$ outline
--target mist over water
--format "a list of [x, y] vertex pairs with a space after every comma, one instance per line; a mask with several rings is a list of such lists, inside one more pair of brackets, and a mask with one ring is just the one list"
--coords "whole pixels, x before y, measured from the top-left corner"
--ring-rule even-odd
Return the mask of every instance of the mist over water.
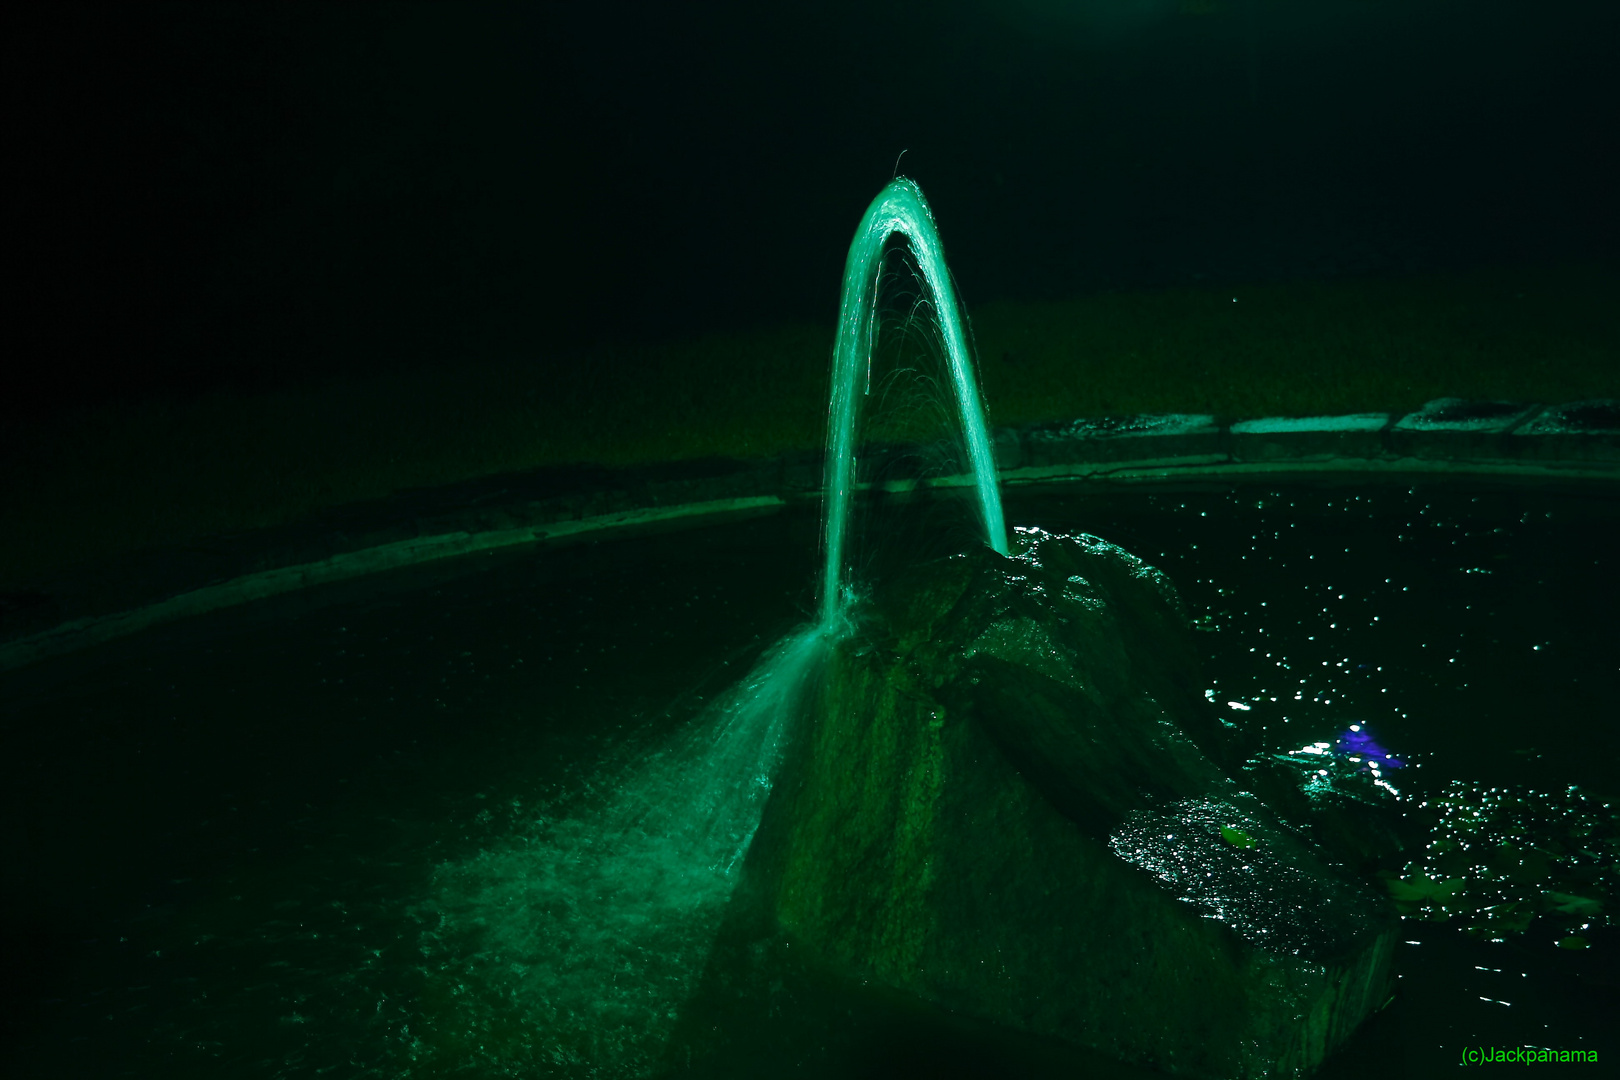
[[807, 685], [825, 656], [826, 637], [815, 628], [788, 635], [662, 750], [605, 785], [612, 793], [598, 806], [535, 821], [533, 828], [469, 858], [437, 867], [427, 901], [417, 909], [428, 990], [427, 1028], [408, 1047], [412, 1061], [478, 1062], [483, 1075], [532, 1075], [537, 1066], [552, 1075], [633, 1076], [655, 1065], [685, 1000], [701, 972], [771, 787], [771, 779]]

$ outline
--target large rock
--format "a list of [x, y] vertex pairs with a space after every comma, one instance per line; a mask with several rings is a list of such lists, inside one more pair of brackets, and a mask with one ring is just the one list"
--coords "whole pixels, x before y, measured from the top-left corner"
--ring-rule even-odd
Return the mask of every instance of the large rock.
[[857, 611], [858, 629], [838, 645], [793, 762], [776, 787], [750, 857], [750, 873], [783, 930], [837, 968], [995, 1023], [1060, 1038], [1167, 1072], [1200, 1077], [1290, 1076], [1307, 1073], [1389, 996], [1393, 915], [1381, 899], [1255, 794], [1228, 733], [1200, 697], [1185, 615], [1167, 578], [1128, 553], [1093, 537], [1057, 537], [1025, 529], [1010, 560], [981, 550], [911, 569]]

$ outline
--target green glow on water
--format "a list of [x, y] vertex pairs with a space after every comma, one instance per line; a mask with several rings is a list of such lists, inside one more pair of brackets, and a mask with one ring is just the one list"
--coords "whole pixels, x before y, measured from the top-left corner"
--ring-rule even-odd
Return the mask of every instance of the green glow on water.
[[855, 389], [863, 367], [870, 367], [876, 327], [877, 283], [885, 241], [898, 231], [909, 241], [941, 327], [988, 545], [1001, 555], [1009, 552], [991, 445], [973, 372], [965, 331], [932, 213], [919, 187], [910, 179], [898, 178], [885, 187], [869, 206], [856, 231], [847, 256], [833, 364], [827, 447], [824, 549], [826, 557], [821, 605], [823, 626], [835, 625], [842, 605], [845, 582], [844, 550], [855, 479], [855, 428], [864, 395]]

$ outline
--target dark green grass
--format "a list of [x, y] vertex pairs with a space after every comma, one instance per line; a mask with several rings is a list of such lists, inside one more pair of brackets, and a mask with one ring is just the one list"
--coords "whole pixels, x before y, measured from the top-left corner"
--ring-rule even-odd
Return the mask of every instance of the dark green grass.
[[[798, 326], [717, 336], [661, 347], [606, 349], [557, 362], [475, 363], [387, 376], [332, 381], [258, 394], [225, 394], [83, 410], [10, 430], [0, 483], [8, 513], [0, 549], [0, 589], [18, 588], [77, 561], [295, 520], [316, 510], [409, 489], [541, 466], [584, 463], [620, 466], [709, 457], [758, 458], [821, 446], [832, 328]], [[1484, 272], [1458, 276], [1106, 294], [1053, 303], [995, 303], [971, 313], [986, 400], [993, 425], [1137, 412], [1210, 412], [1230, 417], [1408, 409], [1441, 395], [1550, 402], [1620, 396], [1620, 274], [1589, 268]]]

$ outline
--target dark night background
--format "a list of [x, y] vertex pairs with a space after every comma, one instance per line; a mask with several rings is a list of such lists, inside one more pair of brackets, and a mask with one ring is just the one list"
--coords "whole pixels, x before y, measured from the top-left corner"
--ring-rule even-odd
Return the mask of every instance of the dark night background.
[[864, 206], [901, 163], [933, 200], [964, 300], [1039, 299], [1110, 288], [1410, 272], [1482, 265], [1608, 259], [1615, 255], [1620, 6], [1599, 0], [969, 0], [928, 4], [835, 0], [789, 4], [36, 4], [6, 38], [13, 117], [10, 249], [20, 271], [6, 408], [33, 412], [112, 396], [281, 385], [320, 375], [503, 357], [556, 358], [602, 340], [667, 340], [715, 329], [793, 321], [832, 323], [844, 250]]
[[[815, 507], [798, 505], [826, 402], [825, 359], [847, 247], [864, 209], [899, 167], [933, 204], [961, 296], [980, 327], [1034, 328], [1037, 302], [1121, 291], [1089, 328], [1060, 304], [1025, 353], [985, 348], [985, 373], [1030, 392], [995, 419], [1005, 425], [1196, 409], [1223, 419], [1411, 409], [1439, 397], [1566, 403], [1620, 396], [1612, 289], [1620, 246], [1620, 0], [577, 0], [573, 3], [212, 3], [32, 3], [7, 13], [9, 329], [0, 386], [0, 642], [84, 642], [229, 596], [398, 558], [434, 558], [466, 539], [524, 534], [522, 506], [631, 524], [621, 505], [715, 510], [735, 478], [800, 477], [779, 519], [647, 515], [635, 545], [589, 531], [474, 574], [471, 555], [188, 620], [7, 675], [0, 779], [0, 1049], [45, 1076], [298, 1076], [423, 1060], [412, 1075], [462, 1074], [547, 1030], [509, 1007], [507, 968], [422, 929], [446, 859], [519, 839], [552, 792], [598, 784], [594, 754], [631, 754], [812, 606]], [[1232, 630], [1210, 664], [1234, 697], [1291, 665], [1245, 644], [1297, 614], [1275, 640], [1369, 693], [1387, 661], [1405, 729], [1500, 773], [1560, 777], [1608, 774], [1584, 733], [1612, 707], [1612, 500], [1538, 489], [1569, 458], [1473, 497], [1460, 474], [1439, 518], [1418, 483], [1386, 502], [1212, 496], [1196, 517], [1176, 493], [1107, 512], [1077, 487], [1027, 520], [1110, 535], [1150, 556]], [[1443, 1023], [1500, 1007], [1457, 981], [1483, 954], [1437, 945], [1398, 1030], [1359, 1044], [1389, 1077], [1433, 1054]], [[1547, 946], [1533, 970], [1555, 990], [1515, 1011], [1597, 1040], [1614, 969]], [[826, 1017], [759, 1024], [761, 1040], [848, 1041], [855, 1011], [835, 995]], [[1180, 306], [1125, 291], [1305, 281], [1343, 289], [1274, 289], [1267, 308], [1204, 290]], [[1490, 283], [1447, 300], [1445, 283], [1517, 268], [1567, 308]], [[1348, 639], [1303, 630], [1362, 603], [1383, 612]], [[895, 516], [868, 527], [867, 549], [916, 561]], [[943, 497], [925, 527], [952, 543], [966, 515]], [[1357, 293], [1363, 294], [1291, 321], [1299, 293]], [[1099, 382], [1123, 376], [1080, 406], [1058, 391]], [[1442, 644], [1467, 662], [1437, 678]], [[1426, 273], [1443, 286], [1392, 295]], [[1499, 393], [1501, 369], [1533, 376]]]

